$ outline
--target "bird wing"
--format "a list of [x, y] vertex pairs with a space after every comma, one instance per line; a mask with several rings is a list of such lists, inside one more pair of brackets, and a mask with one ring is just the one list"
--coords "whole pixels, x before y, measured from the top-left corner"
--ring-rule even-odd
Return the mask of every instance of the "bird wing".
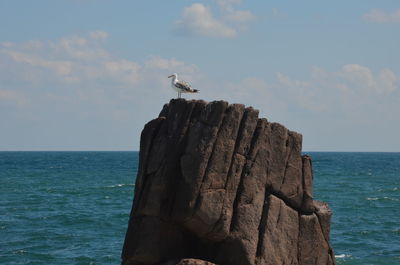
[[192, 91], [191, 86], [189, 83], [182, 81], [178, 81], [175, 85], [176, 87], [185, 91], [189, 91], [188, 92]]

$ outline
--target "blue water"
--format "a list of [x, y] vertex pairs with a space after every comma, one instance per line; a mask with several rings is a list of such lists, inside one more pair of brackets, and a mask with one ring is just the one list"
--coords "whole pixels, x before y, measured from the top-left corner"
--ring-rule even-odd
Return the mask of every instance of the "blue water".
[[119, 264], [121, 250], [127, 225], [128, 217], [131, 205], [138, 160], [138, 154], [133, 152], [0, 152], [0, 264]]
[[400, 264], [400, 153], [309, 153], [313, 157], [314, 179], [314, 198], [328, 202], [333, 211], [333, 217], [331, 229], [331, 240], [337, 259], [337, 264], [386, 264], [391, 265]]
[[[121, 251], [130, 211], [138, 160], [138, 152], [0, 152], [0, 264], [119, 264]], [[313, 157], [314, 179], [314, 197], [329, 203], [334, 212], [331, 230], [331, 239], [338, 264], [400, 264], [400, 153], [308, 153]]]

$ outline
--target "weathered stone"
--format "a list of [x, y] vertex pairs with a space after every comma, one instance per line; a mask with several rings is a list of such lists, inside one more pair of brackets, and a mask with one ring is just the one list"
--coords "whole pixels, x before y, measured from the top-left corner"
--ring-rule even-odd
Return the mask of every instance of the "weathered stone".
[[265, 131], [268, 127], [268, 122], [265, 120], [260, 120], [257, 125], [254, 135], [252, 144], [250, 147], [248, 159], [242, 175], [242, 181], [240, 184], [236, 200], [236, 205], [234, 205], [231, 227], [231, 231], [229, 236], [227, 245], [223, 244], [220, 256], [218, 262], [222, 263], [222, 257], [229, 255], [232, 242], [238, 246], [234, 254], [245, 257], [244, 261], [237, 259], [228, 264], [254, 264], [257, 249], [258, 237], [258, 230], [261, 219], [265, 197], [266, 189], [266, 180], [267, 174], [265, 164], [266, 159], [268, 155], [266, 151], [265, 144], [267, 140], [267, 135]]
[[223, 101], [207, 102], [176, 99], [165, 105], [157, 118], [145, 125], [141, 137], [139, 169], [136, 182], [134, 199], [122, 255], [122, 264], [205, 265], [219, 264], [223, 265], [306, 264], [335, 264], [334, 255], [329, 243], [329, 233], [331, 212], [327, 204], [313, 201], [312, 180], [312, 165], [310, 156], [301, 156], [302, 136], [277, 123], [258, 118], [258, 111], [239, 104], [230, 105]]
[[149, 158], [153, 139], [158, 132], [158, 131], [161, 126], [165, 121], [165, 117], [161, 117], [147, 123], [144, 128], [141, 134], [140, 148], [139, 159], [139, 167], [135, 186], [136, 192], [134, 200], [131, 214], [138, 211], [138, 207], [145, 204], [140, 202], [140, 200], [144, 191], [144, 186], [147, 179], [147, 173], [146, 175], [148, 160], [148, 156]]
[[329, 242], [330, 238], [330, 222], [332, 214], [332, 212], [328, 205], [328, 204], [325, 203], [320, 201], [314, 201], [316, 212], [315, 212], [319, 220], [319, 222], [321, 226], [322, 231], [327, 242]]
[[160, 262], [161, 260], [177, 258], [181, 256], [181, 253], [190, 253], [188, 241], [189, 239], [179, 227], [168, 222], [163, 221], [157, 217], [136, 217], [131, 219], [129, 225], [125, 240], [122, 256], [122, 258], [125, 264], [155, 264]]
[[300, 224], [299, 243], [299, 264], [308, 265], [321, 265], [332, 264], [330, 263], [333, 259], [332, 252], [328, 242], [326, 241], [317, 216], [318, 215], [314, 214], [310, 215], [300, 215]]
[[186, 146], [180, 160], [180, 172], [182, 177], [178, 181], [178, 187], [175, 187], [176, 196], [175, 203], [173, 207], [173, 216], [178, 221], [186, 223], [190, 230], [192, 216], [196, 206], [205, 173], [207, 169], [208, 163], [212, 154], [214, 145], [217, 138], [220, 125], [224, 117], [225, 111], [229, 105], [223, 101], [218, 101], [206, 105], [200, 113], [199, 117], [192, 117], [194, 121], [191, 125], [188, 131]]
[[235, 146], [236, 140], [244, 110], [244, 106], [236, 104], [230, 106], [226, 109], [224, 117], [218, 131], [217, 137], [214, 143], [213, 147], [200, 188], [200, 193], [198, 196], [193, 214], [191, 218], [185, 222], [185, 226], [192, 231], [200, 235], [204, 235], [210, 233], [222, 214], [222, 210], [225, 194], [225, 188]]
[[300, 134], [288, 130], [283, 126], [277, 123], [270, 124], [271, 129], [270, 134], [271, 132], [270, 142], [271, 144], [269, 185], [270, 184], [274, 193], [282, 196], [290, 204], [297, 209], [301, 207], [303, 196], [302, 166], [301, 153], [302, 137]]
[[303, 167], [302, 166], [303, 182], [303, 200], [302, 204], [301, 209], [304, 213], [309, 214], [314, 213], [315, 209], [313, 202], [313, 191], [312, 182], [313, 184], [312, 166], [311, 157], [310, 157], [306, 155], [302, 157], [302, 161]]
[[257, 264], [266, 264], [270, 265], [281, 264], [298, 264], [298, 237], [299, 229], [298, 212], [286, 205], [282, 200], [272, 195], [268, 195], [265, 207], [266, 212], [265, 219], [260, 227], [260, 234], [258, 251], [257, 256]]
[[165, 263], [159, 264], [162, 265], [216, 265], [216, 264], [206, 261], [198, 259], [183, 259], [181, 260], [173, 260]]

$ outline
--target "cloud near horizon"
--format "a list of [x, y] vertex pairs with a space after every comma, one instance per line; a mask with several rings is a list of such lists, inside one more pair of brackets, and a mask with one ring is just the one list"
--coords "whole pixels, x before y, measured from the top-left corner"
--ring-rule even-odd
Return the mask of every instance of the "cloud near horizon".
[[356, 124], [361, 122], [370, 123], [386, 120], [392, 120], [396, 119], [394, 113], [400, 112], [400, 106], [396, 103], [400, 101], [399, 82], [399, 78], [392, 70], [387, 68], [377, 71], [373, 71], [367, 67], [357, 64], [347, 64], [342, 66], [340, 70], [333, 72], [327, 71], [321, 67], [316, 66], [311, 69], [309, 79], [301, 80], [295, 79], [283, 73], [276, 73], [277, 82], [273, 90], [279, 93], [274, 96], [286, 101], [288, 106], [292, 106], [301, 111], [304, 111], [322, 116], [326, 115], [336, 117], [337, 122], [342, 122], [346, 121]]
[[329, 72], [316, 66], [311, 69], [309, 79], [298, 80], [285, 73], [277, 73], [275, 81], [251, 77], [245, 77], [237, 83], [233, 83], [228, 80], [208, 80], [197, 66], [172, 58], [165, 58], [158, 56], [150, 56], [142, 63], [123, 58], [117, 58], [103, 46], [108, 37], [107, 32], [95, 31], [83, 36], [67, 36], [55, 41], [28, 41], [21, 43], [0, 43], [0, 82], [0, 102], [21, 107], [43, 101], [40, 97], [47, 98], [52, 101], [59, 100], [65, 104], [81, 101], [101, 106], [107, 104], [119, 110], [121, 103], [136, 102], [138, 106], [143, 105], [141, 98], [152, 97], [156, 92], [160, 102], [175, 95], [165, 87], [169, 87], [169, 80], [165, 77], [172, 72], [177, 72], [201, 90], [201, 97], [207, 100], [217, 98], [249, 104], [261, 109], [273, 107], [284, 112], [291, 106], [305, 111], [318, 112], [355, 109], [365, 104], [376, 107], [375, 99], [390, 101], [399, 96], [399, 78], [391, 69], [385, 68], [377, 72], [358, 64], [347, 64], [335, 72]]
[[32, 40], [19, 43], [4, 42], [0, 44], [0, 104], [10, 104], [17, 108], [33, 108], [37, 109], [39, 105], [53, 104], [78, 113], [80, 112], [79, 108], [72, 108], [72, 106], [89, 104], [93, 106], [93, 111], [99, 111], [96, 106], [108, 106], [109, 113], [102, 113], [111, 118], [115, 117], [110, 112], [126, 110], [130, 103], [138, 103], [138, 106], [143, 106], [142, 99], [150, 97], [155, 94], [162, 95], [159, 100], [175, 95], [170, 91], [163, 88], [169, 84], [168, 74], [176, 71], [194, 79], [198, 71], [197, 67], [174, 58], [165, 58], [156, 55], [150, 56], [143, 62], [139, 62], [114, 56], [112, 52], [106, 49], [104, 44], [108, 37], [108, 33], [101, 31], [94, 31], [84, 35], [67, 36], [55, 41], [44, 41]]
[[217, 100], [225, 100], [232, 103], [238, 102], [259, 109], [261, 117], [267, 117], [274, 121], [282, 122], [292, 129], [295, 117], [305, 121], [310, 114], [322, 123], [326, 122], [326, 117], [331, 117], [329, 123], [347, 122], [349, 127], [359, 123], [376, 123], [386, 120], [388, 124], [399, 121], [396, 114], [400, 112], [399, 76], [392, 69], [386, 68], [375, 70], [360, 64], [346, 64], [335, 71], [328, 71], [318, 65], [310, 69], [309, 76], [299, 79], [286, 72], [276, 73], [274, 78], [268, 79], [260, 77], [246, 76], [234, 82], [229, 79], [212, 80], [195, 65], [173, 58], [166, 58], [154, 55], [141, 62], [115, 56], [112, 51], [105, 48], [108, 34], [96, 30], [96, 33], [68, 36], [52, 41], [43, 41], [33, 40], [20, 43], [0, 42], [0, 106], [7, 106], [7, 111], [0, 115], [6, 115], [8, 120], [17, 120], [23, 124], [38, 123], [38, 118], [46, 126], [62, 126], [67, 123], [74, 128], [79, 128], [79, 119], [90, 125], [97, 122], [108, 124], [130, 124], [139, 130], [145, 122], [155, 117], [161, 106], [177, 95], [170, 88], [168, 75], [175, 71], [184, 79], [200, 90], [200, 94], [186, 96], [190, 98], [201, 98], [208, 101]]
[[[95, 31], [83, 36], [76, 35], [64, 37], [56, 41], [28, 41], [21, 43], [12, 43], [8, 42], [0, 44], [0, 55], [3, 60], [1, 65], [5, 71], [8, 68], [19, 68], [19, 74], [22, 74], [20, 80], [35, 83], [45, 83], [51, 81], [62, 84], [83, 84], [86, 82], [97, 82], [105, 79], [120, 84], [117, 86], [134, 86], [145, 80], [144, 76], [150, 71], [162, 70], [166, 72], [179, 71], [190, 74], [197, 70], [194, 65], [188, 65], [174, 58], [164, 58], [157, 56], [149, 56], [147, 60], [143, 62], [138, 62], [126, 59], [117, 58], [109, 51], [104, 48], [103, 42], [108, 36], [107, 32], [99, 31]], [[34, 77], [32, 73], [39, 74]], [[6, 77], [3, 73], [2, 78]]]
[[363, 19], [369, 22], [376, 23], [400, 23], [400, 9], [395, 10], [391, 13], [378, 9], [371, 9], [367, 14], [363, 15]]
[[316, 65], [310, 69], [309, 76], [302, 79], [294, 78], [290, 74], [282, 72], [276, 73], [274, 78], [269, 79], [257, 77], [246, 76], [236, 82], [228, 80], [210, 80], [205, 79], [198, 80], [200, 88], [208, 88], [201, 91], [201, 98], [224, 100], [232, 103], [237, 102], [260, 110], [261, 116], [268, 117], [273, 121], [293, 120], [293, 116], [300, 116], [305, 120], [310, 115], [317, 117], [334, 117], [331, 122], [346, 122], [350, 124], [360, 122], [374, 122], [385, 119], [396, 120], [395, 113], [400, 113], [400, 105], [399, 77], [393, 70], [386, 68], [375, 71], [366, 66], [358, 64], [345, 64], [336, 71], [328, 71], [322, 67]]

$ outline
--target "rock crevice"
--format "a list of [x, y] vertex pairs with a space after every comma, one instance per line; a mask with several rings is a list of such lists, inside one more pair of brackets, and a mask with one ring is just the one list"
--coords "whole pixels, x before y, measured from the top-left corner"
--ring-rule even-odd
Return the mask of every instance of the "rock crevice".
[[135, 188], [134, 199], [122, 254], [122, 264], [219, 264], [223, 265], [294, 264], [335, 264], [334, 255], [329, 243], [329, 232], [331, 212], [327, 204], [313, 200], [311, 157], [301, 154], [302, 136], [277, 123], [272, 123], [258, 117], [258, 111], [239, 104], [229, 104], [223, 101], [210, 102], [175, 99], [163, 107], [159, 117], [146, 124], [141, 135], [139, 167]]

